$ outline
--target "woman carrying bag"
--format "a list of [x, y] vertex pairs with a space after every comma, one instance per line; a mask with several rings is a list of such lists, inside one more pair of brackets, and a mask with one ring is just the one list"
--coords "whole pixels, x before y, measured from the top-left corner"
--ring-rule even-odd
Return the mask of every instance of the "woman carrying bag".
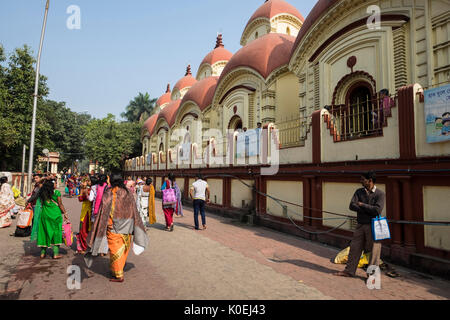
[[176, 190], [173, 187], [175, 182], [175, 178], [173, 173], [169, 173], [168, 178], [164, 183], [161, 188], [163, 194], [162, 205], [165, 218], [166, 222], [166, 231], [173, 231], [173, 216], [177, 206]]

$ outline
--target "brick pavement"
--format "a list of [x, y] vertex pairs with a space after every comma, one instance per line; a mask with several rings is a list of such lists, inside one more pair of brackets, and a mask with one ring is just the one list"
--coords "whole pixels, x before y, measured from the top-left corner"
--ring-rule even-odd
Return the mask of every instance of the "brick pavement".
[[[448, 300], [450, 296], [450, 282], [395, 266], [401, 277], [393, 279], [382, 274], [382, 290], [368, 290], [365, 285], [363, 270], [358, 270], [359, 278], [343, 278], [332, 276], [333, 272], [344, 269], [344, 265], [335, 265], [330, 261], [340, 250], [265, 228], [249, 226], [221, 216], [207, 214], [208, 229], [203, 231], [193, 231], [193, 214], [190, 208], [184, 209], [185, 217], [175, 219], [175, 229], [172, 233], [164, 231], [164, 220], [159, 200], [157, 202], [157, 224], [149, 228], [150, 246], [140, 257], [130, 253], [125, 271], [125, 282], [121, 284], [108, 282], [108, 258], [98, 258], [91, 270], [86, 268], [81, 257], [74, 254], [75, 246], [61, 250], [65, 257], [61, 260], [39, 259], [39, 250], [27, 240], [12, 237], [6, 238], [11, 247], [24, 243], [16, 255], [22, 250], [23, 257], [10, 278], [7, 289], [12, 293], [20, 293], [19, 299], [33, 300], [42, 299], [91, 299], [198, 300], [208, 299], [229, 300], [265, 299], [270, 300], [343, 299], [432, 300]], [[81, 290], [68, 290], [66, 286], [67, 267], [72, 264], [80, 266], [82, 273]], [[75, 230], [81, 207], [77, 200], [64, 198], [64, 202], [69, 211]], [[0, 230], [0, 236], [3, 241], [5, 230]]]

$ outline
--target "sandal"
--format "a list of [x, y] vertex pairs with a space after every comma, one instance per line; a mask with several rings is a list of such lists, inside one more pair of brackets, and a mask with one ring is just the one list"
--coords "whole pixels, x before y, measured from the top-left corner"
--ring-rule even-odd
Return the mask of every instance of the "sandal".
[[386, 273], [386, 275], [392, 278], [395, 278], [400, 277], [400, 273], [399, 275], [396, 271], [390, 271]]
[[124, 282], [124, 278], [123, 277], [121, 278], [113, 278], [108, 281], [112, 282], [116, 282], [119, 283]]
[[62, 255], [59, 255], [55, 256], [52, 258], [56, 260], [57, 259], [61, 259], [62, 257]]
[[344, 271], [342, 271], [332, 274], [336, 276], [348, 277], [352, 277], [354, 276], [349, 273]]

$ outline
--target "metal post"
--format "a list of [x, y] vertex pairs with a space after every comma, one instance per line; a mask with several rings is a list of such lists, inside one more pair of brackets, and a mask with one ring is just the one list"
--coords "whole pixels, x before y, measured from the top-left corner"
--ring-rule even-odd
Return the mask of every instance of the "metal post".
[[26, 145], [23, 145], [23, 154], [22, 163], [21, 186], [21, 194], [23, 197], [24, 193], [24, 184], [25, 166], [26, 149]]
[[44, 20], [42, 29], [39, 49], [37, 61], [36, 72], [35, 87], [34, 92], [33, 113], [32, 124], [31, 137], [29, 158], [28, 179], [28, 190], [31, 190], [32, 175], [33, 165], [34, 149], [35, 137], [36, 115], [37, 103], [39, 82], [40, 62], [45, 31], [48, 13], [49, 7], [49, 0], [47, 0], [45, 9]]

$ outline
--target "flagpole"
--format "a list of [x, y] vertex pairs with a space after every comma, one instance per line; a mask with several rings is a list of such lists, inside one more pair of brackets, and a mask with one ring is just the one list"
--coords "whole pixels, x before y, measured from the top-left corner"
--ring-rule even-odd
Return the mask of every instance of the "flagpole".
[[28, 178], [27, 193], [31, 192], [32, 177], [33, 163], [34, 152], [35, 134], [36, 118], [36, 114], [38, 94], [39, 83], [40, 73], [40, 63], [44, 37], [49, 7], [49, 0], [47, 0], [45, 9], [44, 20], [42, 29], [39, 49], [36, 68], [36, 73], [34, 93], [33, 110], [31, 137], [29, 159]]

